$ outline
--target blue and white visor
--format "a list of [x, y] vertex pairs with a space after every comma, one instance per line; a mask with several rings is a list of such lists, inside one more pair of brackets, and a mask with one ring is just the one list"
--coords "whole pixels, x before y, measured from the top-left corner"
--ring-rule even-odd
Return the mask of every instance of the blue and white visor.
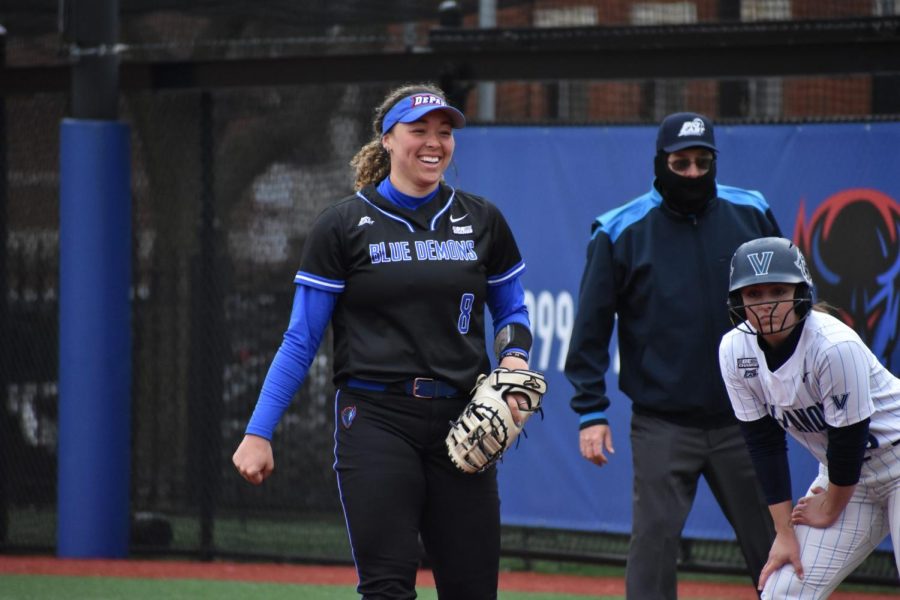
[[442, 97], [429, 93], [416, 93], [400, 100], [388, 111], [384, 118], [382, 128], [382, 134], [387, 133], [397, 122], [408, 123], [418, 120], [431, 111], [440, 109], [446, 112], [452, 122], [452, 127], [458, 129], [464, 127], [466, 122], [463, 113], [451, 106]]

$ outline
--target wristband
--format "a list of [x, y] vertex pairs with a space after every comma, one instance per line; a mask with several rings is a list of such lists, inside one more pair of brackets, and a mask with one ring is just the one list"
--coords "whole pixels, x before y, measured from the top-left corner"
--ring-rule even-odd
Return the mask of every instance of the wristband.
[[499, 359], [509, 351], [525, 352], [526, 356], [532, 345], [532, 335], [528, 327], [519, 323], [511, 323], [501, 328], [497, 333], [494, 342], [494, 348], [495, 356]]
[[501, 352], [499, 359], [503, 360], [502, 359], [510, 356], [518, 358], [526, 362], [528, 362], [529, 357], [528, 353], [520, 349], [511, 348]]

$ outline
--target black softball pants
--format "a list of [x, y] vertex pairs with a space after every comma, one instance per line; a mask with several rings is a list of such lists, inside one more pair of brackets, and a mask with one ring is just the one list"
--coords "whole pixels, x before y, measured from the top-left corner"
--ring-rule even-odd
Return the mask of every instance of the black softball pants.
[[433, 571], [440, 600], [494, 600], [497, 596], [500, 543], [499, 495], [495, 467], [476, 475], [462, 473], [450, 462], [445, 445], [450, 421], [458, 417], [469, 398], [464, 397], [423, 399], [389, 393], [341, 389], [336, 398], [335, 470], [359, 583], [357, 590], [365, 600], [416, 599], [415, 582], [420, 560], [420, 536]]

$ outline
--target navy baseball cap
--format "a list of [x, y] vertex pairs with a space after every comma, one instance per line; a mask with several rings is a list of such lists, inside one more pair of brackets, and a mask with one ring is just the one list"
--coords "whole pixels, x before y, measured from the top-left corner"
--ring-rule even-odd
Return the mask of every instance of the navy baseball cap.
[[426, 92], [421, 92], [406, 97], [397, 102], [385, 115], [382, 126], [382, 134], [387, 133], [397, 122], [408, 123], [416, 121], [433, 110], [444, 110], [450, 118], [453, 128], [464, 128], [466, 121], [463, 113], [451, 106], [442, 97]]
[[712, 122], [706, 117], [697, 113], [687, 112], [682, 112], [669, 115], [662, 122], [659, 128], [656, 147], [658, 151], [669, 153], [691, 147], [705, 147], [716, 152], [714, 133]]

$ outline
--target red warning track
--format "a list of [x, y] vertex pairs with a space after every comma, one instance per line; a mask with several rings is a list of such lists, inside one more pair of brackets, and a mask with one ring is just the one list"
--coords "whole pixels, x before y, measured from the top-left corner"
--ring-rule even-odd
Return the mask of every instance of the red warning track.
[[[255, 563], [159, 561], [139, 560], [60, 559], [49, 557], [0, 556], [0, 574], [122, 577], [126, 578], [226, 580], [321, 585], [355, 585], [357, 581], [353, 567], [294, 565]], [[624, 581], [617, 578], [542, 574], [527, 572], [503, 572], [500, 576], [500, 590], [523, 591], [592, 596], [609, 595], [624, 595]], [[756, 600], [757, 596], [749, 585], [686, 581], [679, 583], [679, 598], [707, 600]], [[837, 592], [831, 596], [832, 600], [897, 600], [897, 594], [880, 594]], [[422, 570], [418, 577], [419, 586], [434, 587], [431, 571]]]

